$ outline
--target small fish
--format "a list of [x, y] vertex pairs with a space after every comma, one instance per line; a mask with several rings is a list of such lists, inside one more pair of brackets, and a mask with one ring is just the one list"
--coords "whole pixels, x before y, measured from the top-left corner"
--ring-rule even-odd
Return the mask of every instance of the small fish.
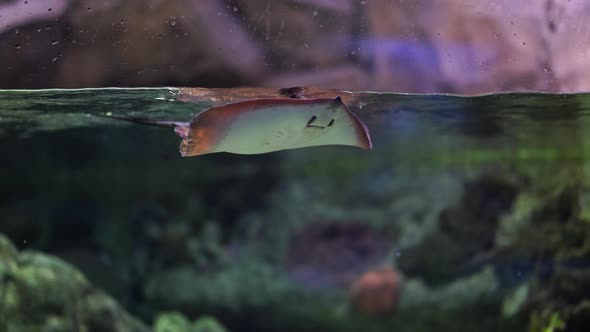
[[283, 150], [326, 145], [344, 145], [372, 150], [372, 144], [368, 129], [343, 102], [339, 96], [333, 99], [320, 98], [316, 99], [254, 99], [211, 108], [195, 115], [190, 122], [159, 121], [127, 117], [109, 116], [113, 118], [145, 124], [172, 127], [182, 139], [180, 146], [180, 154], [184, 157], [220, 152], [227, 152], [237, 154], [259, 154]]

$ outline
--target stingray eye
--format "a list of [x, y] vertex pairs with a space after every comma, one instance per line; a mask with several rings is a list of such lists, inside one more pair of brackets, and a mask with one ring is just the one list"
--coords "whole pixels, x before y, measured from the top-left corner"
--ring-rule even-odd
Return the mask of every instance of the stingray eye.
[[317, 120], [317, 116], [315, 114], [314, 117], [313, 115], [307, 123], [308, 126], [315, 122]]
[[328, 124], [327, 126], [329, 127], [333, 125], [335, 121], [335, 119], [331, 119], [331, 120]]

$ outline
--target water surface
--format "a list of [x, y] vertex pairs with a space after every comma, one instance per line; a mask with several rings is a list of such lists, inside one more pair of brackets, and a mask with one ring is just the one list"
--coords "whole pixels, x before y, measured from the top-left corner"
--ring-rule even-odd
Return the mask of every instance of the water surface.
[[[480, 96], [429, 95], [336, 91], [327, 90], [326, 95], [344, 95], [349, 106], [368, 126], [373, 137], [376, 155], [385, 153], [403, 163], [413, 158], [423, 158], [444, 161], [465, 161], [500, 158], [504, 160], [553, 159], [584, 160], [587, 147], [586, 134], [590, 113], [590, 94], [552, 94], [518, 93], [479, 95]], [[166, 120], [189, 121], [194, 115], [211, 106], [250, 98], [278, 96], [274, 90], [257, 90], [252, 93], [242, 94], [234, 92], [230, 89], [213, 91], [211, 96], [203, 94], [199, 97], [188, 97], [187, 89], [166, 88], [129, 89], [33, 90], [0, 90], [0, 134], [26, 138], [37, 132], [57, 131], [78, 128], [105, 128], [130, 124], [102, 118], [96, 115], [115, 114]]]

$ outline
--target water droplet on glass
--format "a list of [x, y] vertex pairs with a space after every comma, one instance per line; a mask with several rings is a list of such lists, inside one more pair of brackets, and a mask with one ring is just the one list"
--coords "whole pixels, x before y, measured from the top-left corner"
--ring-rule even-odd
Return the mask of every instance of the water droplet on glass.
[[236, 12], [238, 11], [238, 7], [237, 6], [233, 6], [233, 11]]
[[42, 29], [39, 27], [35, 30], [38, 32], [41, 32]]
[[51, 44], [55, 46], [55, 45], [59, 44], [59, 41], [57, 40], [53, 40], [52, 39]]
[[171, 21], [170, 25], [171, 23], [171, 26], [175, 26], [176, 25], [176, 21]]
[[314, 18], [316, 15], [317, 17], [319, 13], [318, 10], [314, 10], [313, 13]]
[[305, 47], [310, 48], [310, 45], [308, 43], [304, 43]]
[[20, 44], [17, 43], [15, 46], [16, 49], [20, 49], [21, 48]]
[[52, 58], [52, 62], [56, 62], [58, 59], [57, 55], [56, 57], [54, 57]]

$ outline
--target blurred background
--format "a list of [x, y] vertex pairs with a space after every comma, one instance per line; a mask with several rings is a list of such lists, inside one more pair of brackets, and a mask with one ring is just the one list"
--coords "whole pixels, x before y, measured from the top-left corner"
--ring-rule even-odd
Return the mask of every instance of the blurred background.
[[297, 85], [362, 90], [409, 92], [442, 92], [468, 94], [495, 91], [524, 91], [578, 92], [590, 90], [590, 25], [590, 2], [581, 0], [492, 1], [470, 0], [247, 0], [104, 0], [0, 0], [0, 88], [27, 88], [123, 86], [190, 86], [213, 87], [257, 86], [284, 87]]
[[[358, 92], [362, 91], [470, 94], [494, 92], [587, 92], [590, 88], [590, 0], [8, 0], [0, 2], [0, 332], [360, 332], [500, 331], [581, 332], [590, 330], [590, 94], [497, 94], [475, 97]], [[371, 152], [342, 147], [322, 147], [246, 156], [220, 153], [185, 159], [178, 155], [178, 139], [170, 129], [122, 123], [94, 115], [116, 114], [184, 122], [208, 107], [256, 97], [331, 97], [338, 94], [369, 128], [375, 145]], [[168, 87], [190, 88], [56, 90], [1, 90], [12, 89], [127, 87]]]

